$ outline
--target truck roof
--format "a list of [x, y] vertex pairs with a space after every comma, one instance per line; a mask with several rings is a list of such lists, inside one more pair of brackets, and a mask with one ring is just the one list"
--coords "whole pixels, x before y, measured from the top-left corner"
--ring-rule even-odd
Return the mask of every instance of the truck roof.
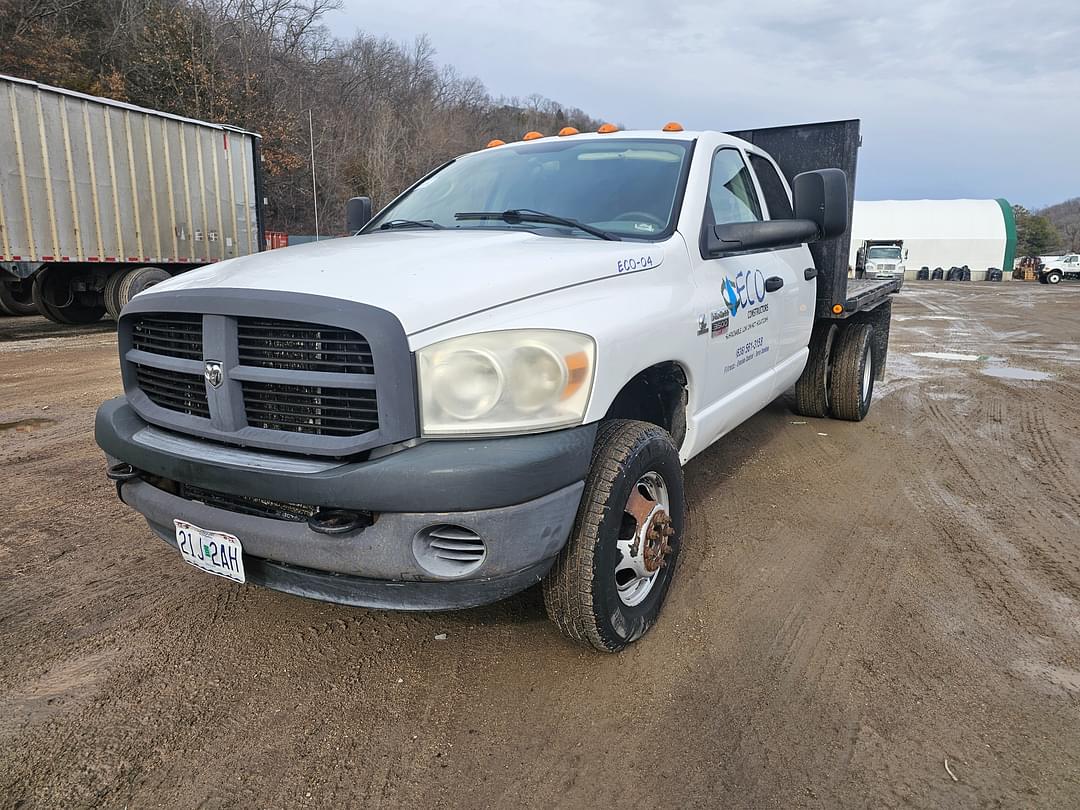
[[5, 74], [0, 74], [0, 83], [9, 82], [35, 87], [39, 90], [59, 94], [100, 104], [158, 117], [170, 119], [198, 126], [235, 132], [261, 138], [259, 134], [242, 128], [226, 124], [213, 123], [147, 108], [103, 97], [100, 97], [36, 82]]

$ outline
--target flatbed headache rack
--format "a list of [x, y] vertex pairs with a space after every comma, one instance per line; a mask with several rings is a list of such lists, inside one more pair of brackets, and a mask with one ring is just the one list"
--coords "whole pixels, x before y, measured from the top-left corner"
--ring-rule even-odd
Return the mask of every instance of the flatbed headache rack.
[[816, 317], [828, 319], [845, 319], [856, 313], [874, 309], [900, 289], [901, 281], [897, 279], [849, 279], [848, 272], [851, 238], [850, 225], [853, 206], [858, 154], [861, 140], [859, 119], [734, 131], [727, 133], [760, 147], [774, 157], [789, 183], [793, 184], [795, 176], [806, 171], [833, 167], [843, 169], [847, 176], [849, 230], [840, 238], [810, 244], [810, 248], [818, 273]]

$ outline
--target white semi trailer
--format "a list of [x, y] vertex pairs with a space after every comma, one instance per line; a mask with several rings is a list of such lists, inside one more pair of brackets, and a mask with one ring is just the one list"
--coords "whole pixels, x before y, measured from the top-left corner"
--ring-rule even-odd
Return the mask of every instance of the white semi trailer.
[[260, 136], [238, 128], [203, 122], [0, 74], [0, 308], [15, 315], [37, 311], [58, 323], [90, 323], [109, 313], [114, 317], [136, 293], [186, 270], [259, 251], [264, 248], [263, 207]]

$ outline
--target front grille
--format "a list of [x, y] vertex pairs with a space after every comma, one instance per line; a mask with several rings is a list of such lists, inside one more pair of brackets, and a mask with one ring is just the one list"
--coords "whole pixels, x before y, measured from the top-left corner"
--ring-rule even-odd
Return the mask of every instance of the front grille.
[[180, 484], [180, 496], [188, 500], [194, 501], [208, 506], [246, 515], [297, 522], [305, 522], [318, 511], [316, 507], [304, 504], [277, 501], [217, 492], [186, 484]]
[[165, 409], [198, 417], [206, 418], [210, 416], [205, 383], [202, 375], [194, 374], [140, 364], [135, 364], [136, 378], [139, 387], [154, 404]]
[[142, 314], [133, 320], [131, 330], [132, 348], [154, 354], [187, 359], [201, 360], [203, 356], [202, 315], [191, 313]]
[[355, 436], [378, 428], [379, 424], [375, 390], [292, 385], [243, 381], [242, 386], [246, 418], [250, 426], [266, 429], [327, 436]]
[[246, 317], [237, 319], [239, 358], [240, 365], [266, 368], [352, 374], [374, 374], [374, 365], [370, 345], [362, 335], [346, 329], [289, 321]]

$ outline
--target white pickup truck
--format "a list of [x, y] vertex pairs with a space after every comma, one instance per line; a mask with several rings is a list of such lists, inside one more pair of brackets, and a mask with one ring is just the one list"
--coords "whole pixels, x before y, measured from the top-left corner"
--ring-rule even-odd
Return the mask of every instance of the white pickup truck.
[[162, 283], [133, 298], [120, 315], [118, 336], [125, 395], [101, 405], [95, 427], [119, 495], [191, 564], [211, 573], [312, 598], [370, 607], [419, 610], [463, 608], [495, 601], [542, 581], [548, 615], [569, 637], [600, 650], [616, 652], [653, 626], [676, 569], [687, 519], [682, 466], [791, 387], [799, 414], [861, 421], [885, 367], [894, 280], [847, 281], [847, 242], [859, 125], [850, 121], [729, 134], [686, 131], [672, 123], [660, 131], [536, 134], [460, 157], [429, 173], [372, 219], [370, 203], [359, 197], [350, 205], [355, 236], [221, 262]]

